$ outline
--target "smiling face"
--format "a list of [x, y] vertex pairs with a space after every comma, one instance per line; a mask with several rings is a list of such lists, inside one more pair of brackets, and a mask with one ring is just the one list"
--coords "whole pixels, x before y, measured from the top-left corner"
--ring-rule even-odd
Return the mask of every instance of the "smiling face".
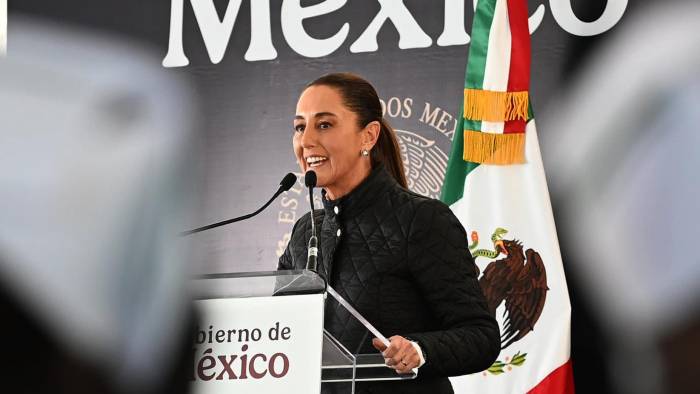
[[343, 103], [342, 97], [336, 89], [323, 85], [308, 87], [301, 95], [297, 104], [294, 126], [293, 148], [302, 173], [312, 169], [317, 175], [317, 186], [325, 188], [329, 199], [337, 199], [348, 193], [371, 173], [371, 165], [369, 157], [360, 155], [363, 149], [371, 150], [377, 140], [380, 126], [378, 121], [371, 122], [362, 129], [358, 124], [357, 115], [349, 110]]

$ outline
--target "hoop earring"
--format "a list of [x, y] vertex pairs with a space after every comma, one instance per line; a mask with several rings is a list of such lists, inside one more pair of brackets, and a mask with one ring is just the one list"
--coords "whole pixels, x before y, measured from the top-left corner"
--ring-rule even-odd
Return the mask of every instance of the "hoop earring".
[[369, 151], [366, 149], [362, 149], [361, 152], [361, 156], [364, 156], [365, 157], [369, 156]]

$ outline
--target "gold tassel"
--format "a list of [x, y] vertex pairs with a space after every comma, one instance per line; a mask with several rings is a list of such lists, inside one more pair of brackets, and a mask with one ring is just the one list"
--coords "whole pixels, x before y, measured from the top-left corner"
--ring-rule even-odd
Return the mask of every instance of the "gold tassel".
[[464, 130], [464, 147], [463, 160], [477, 163], [503, 165], [518, 164], [525, 163], [525, 133], [516, 133], [500, 134], [483, 132], [468, 130]]
[[479, 120], [496, 122], [520, 119], [527, 121], [529, 100], [527, 91], [509, 92], [503, 92], [475, 89], [464, 89], [464, 119]]

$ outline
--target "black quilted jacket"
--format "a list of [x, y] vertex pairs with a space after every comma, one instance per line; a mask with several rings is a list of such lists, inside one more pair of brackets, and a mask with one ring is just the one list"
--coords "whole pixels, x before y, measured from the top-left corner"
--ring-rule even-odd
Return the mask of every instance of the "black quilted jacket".
[[[447, 206], [440, 202], [408, 191], [400, 186], [383, 167], [379, 166], [351, 193], [335, 201], [324, 200], [324, 209], [315, 211], [319, 243], [319, 273], [329, 278], [329, 284], [335, 289], [386, 336], [401, 335], [417, 341], [426, 355], [426, 361], [415, 380], [361, 383], [356, 386], [357, 393], [453, 393], [448, 377], [473, 373], [487, 369], [496, 358], [500, 350], [499, 328], [493, 317], [489, 315], [483, 294], [477, 281], [475, 264], [469, 252], [466, 231]], [[360, 324], [356, 323], [330, 296], [326, 303], [325, 328], [351, 351], [362, 353], [376, 352], [371, 343], [372, 336]], [[296, 222], [287, 248], [279, 260], [278, 269], [303, 269], [307, 259], [307, 244], [311, 229], [310, 215], [306, 214]]]

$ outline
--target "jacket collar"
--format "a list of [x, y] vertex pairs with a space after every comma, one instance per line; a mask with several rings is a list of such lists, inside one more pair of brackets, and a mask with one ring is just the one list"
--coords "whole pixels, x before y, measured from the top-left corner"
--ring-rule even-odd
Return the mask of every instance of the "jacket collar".
[[367, 207], [376, 201], [376, 197], [380, 195], [385, 189], [392, 185], [398, 185], [386, 169], [381, 163], [373, 169], [369, 176], [362, 181], [358, 186], [349, 193], [339, 199], [333, 200], [327, 199], [325, 190], [322, 190], [322, 199], [326, 216], [333, 218], [337, 216], [353, 217], [360, 213]]

